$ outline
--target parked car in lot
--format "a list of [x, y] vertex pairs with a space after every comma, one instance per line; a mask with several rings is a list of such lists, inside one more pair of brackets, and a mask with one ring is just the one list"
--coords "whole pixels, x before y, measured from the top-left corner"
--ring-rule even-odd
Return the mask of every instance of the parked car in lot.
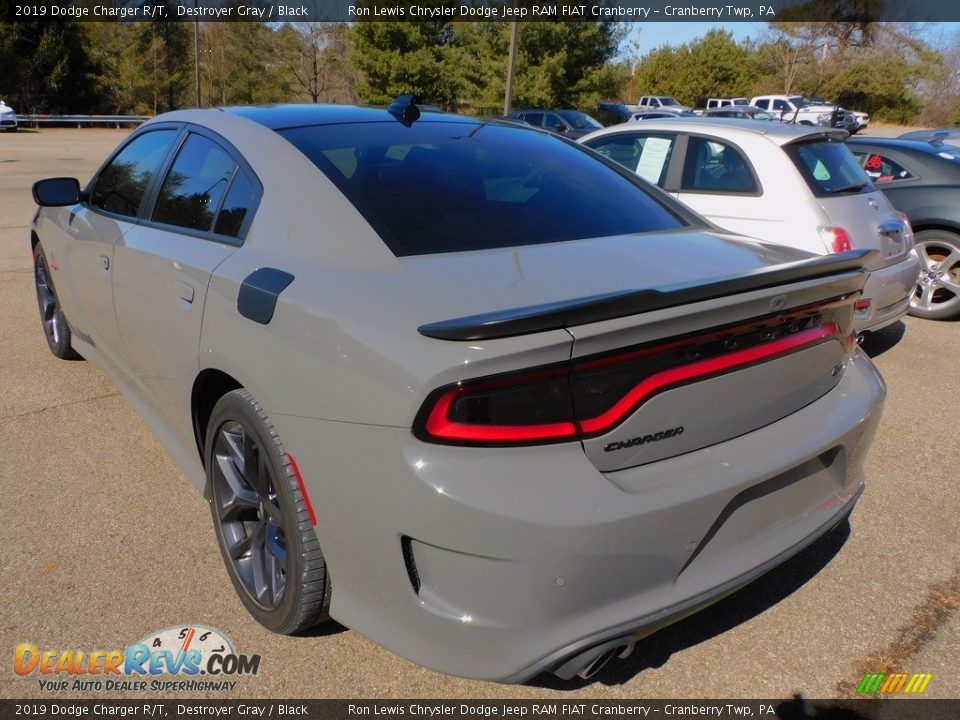
[[815, 102], [801, 96], [774, 95], [752, 97], [750, 104], [777, 115], [784, 121], [804, 125], [812, 125], [841, 128], [852, 134], [856, 133], [860, 128], [860, 122], [854, 113], [839, 106], [821, 101]]
[[679, 102], [676, 98], [669, 96], [647, 95], [649, 96], [642, 96], [637, 104], [637, 110], [649, 110], [670, 109], [678, 111], [683, 110], [691, 110], [690, 107]]
[[747, 119], [767, 121], [781, 121], [780, 116], [750, 105], [730, 105], [704, 111], [702, 115], [705, 117], [735, 119]]
[[452, 674], [517, 682], [544, 671], [588, 676], [640, 637], [731, 592], [805, 547], [847, 517], [863, 489], [863, 461], [878, 423], [885, 387], [869, 359], [855, 347], [854, 309], [866, 276], [863, 251], [822, 257], [725, 233], [638, 177], [563, 138], [512, 123], [485, 122], [450, 114], [423, 114], [405, 98], [387, 110], [344, 106], [281, 106], [177, 111], [150, 120], [122, 142], [82, 190], [74, 178], [52, 178], [33, 185], [39, 206], [30, 233], [41, 327], [54, 355], [92, 359], [112, 377], [210, 504], [213, 526], [232, 583], [249, 613], [275, 632], [295, 632], [331, 616], [410, 659]]
[[689, 118], [612, 127], [586, 136], [579, 141], [664, 189], [724, 229], [818, 253], [840, 252], [852, 248], [878, 250], [870, 262], [871, 276], [858, 303], [856, 322], [858, 331], [876, 330], [898, 320], [908, 309], [919, 272], [919, 259], [911, 251], [913, 242], [910, 224], [872, 184], [843, 142], [848, 135], [841, 130], [756, 121]]
[[636, 111], [634, 108], [618, 102], [599, 102], [593, 115], [602, 125], [609, 126], [625, 122], [627, 122]]
[[8, 132], [15, 132], [18, 127], [18, 123], [17, 116], [14, 110], [10, 107], [2, 100], [0, 100], [0, 128], [4, 129]]
[[960, 128], [942, 128], [938, 129], [912, 131], [904, 133], [898, 136], [899, 139], [920, 141], [955, 147], [960, 147]]
[[569, 110], [521, 109], [513, 112], [509, 117], [521, 120], [530, 125], [542, 128], [554, 133], [561, 134], [574, 139], [604, 126], [594, 118], [586, 113], [576, 110]]
[[960, 148], [947, 145], [911, 140], [880, 138], [857, 138], [847, 141], [848, 145], [867, 173], [890, 200], [894, 206], [908, 216], [915, 232], [915, 244], [922, 266], [919, 279], [910, 308], [911, 315], [933, 319], [951, 318], [960, 315]]
[[678, 110], [663, 108], [659, 110], [648, 110], [636, 112], [632, 114], [628, 122], [636, 122], [650, 120], [658, 120], [682, 117], [696, 117], [694, 112], [687, 110]]
[[744, 97], [700, 97], [695, 104], [694, 112], [699, 115], [705, 114], [706, 111], [737, 106], [749, 106], [749, 100]]

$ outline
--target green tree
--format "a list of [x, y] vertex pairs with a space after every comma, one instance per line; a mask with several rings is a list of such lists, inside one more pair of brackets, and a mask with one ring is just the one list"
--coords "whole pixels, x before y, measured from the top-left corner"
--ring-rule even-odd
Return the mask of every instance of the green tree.
[[136, 114], [150, 111], [148, 85], [137, 43], [137, 30], [135, 24], [122, 22], [89, 22], [83, 23], [84, 41], [93, 65], [89, 78], [95, 85], [102, 100], [101, 109], [110, 114]]
[[21, 113], [86, 113], [97, 103], [95, 91], [86, 78], [93, 68], [83, 43], [80, 23], [69, 20], [62, 20], [55, 23], [42, 21], [20, 21], [0, 24], [0, 95]]
[[[188, 91], [193, 77], [192, 40], [189, 24], [165, 19], [158, 19], [137, 24], [137, 48], [142, 60], [143, 73], [148, 105], [154, 114], [194, 105], [196, 100]], [[166, 15], [175, 17], [173, 10], [169, 7]]]
[[637, 67], [633, 80], [634, 103], [641, 95], [654, 94], [672, 95], [682, 102], [693, 106], [700, 97], [717, 96], [736, 96], [745, 94], [752, 78], [757, 73], [757, 52], [749, 43], [736, 43], [729, 31], [714, 29], [696, 41], [677, 47], [660, 47], [646, 56]]
[[358, 22], [351, 29], [352, 51], [349, 57], [362, 76], [356, 88], [360, 99], [373, 104], [385, 105], [401, 94], [410, 92], [447, 107], [455, 107], [459, 98], [462, 80], [452, 47], [455, 24], [441, 21], [419, 21], [415, 22]]

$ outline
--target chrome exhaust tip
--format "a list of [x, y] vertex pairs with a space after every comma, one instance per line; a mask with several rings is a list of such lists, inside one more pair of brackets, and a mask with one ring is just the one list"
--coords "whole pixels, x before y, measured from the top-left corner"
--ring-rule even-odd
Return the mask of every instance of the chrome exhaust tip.
[[582, 652], [553, 670], [553, 674], [565, 680], [570, 680], [576, 677], [586, 680], [593, 678], [615, 657], [622, 659], [629, 657], [635, 646], [635, 640], [631, 637], [622, 637], [594, 647]]

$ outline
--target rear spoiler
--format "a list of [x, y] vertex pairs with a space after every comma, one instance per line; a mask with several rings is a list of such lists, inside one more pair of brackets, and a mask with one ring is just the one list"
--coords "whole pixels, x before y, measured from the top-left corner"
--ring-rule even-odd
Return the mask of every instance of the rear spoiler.
[[856, 250], [762, 268], [734, 276], [725, 277], [703, 283], [674, 285], [656, 289], [629, 290], [457, 318], [423, 325], [417, 329], [420, 334], [431, 338], [454, 341], [473, 341], [495, 339], [565, 328], [729, 296], [736, 294], [856, 271], [868, 273], [864, 266], [867, 260], [877, 250]]

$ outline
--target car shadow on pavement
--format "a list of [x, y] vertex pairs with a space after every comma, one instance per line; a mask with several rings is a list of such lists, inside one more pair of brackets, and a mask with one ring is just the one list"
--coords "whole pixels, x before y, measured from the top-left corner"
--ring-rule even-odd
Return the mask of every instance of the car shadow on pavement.
[[797, 590], [821, 571], [841, 549], [850, 535], [849, 519], [845, 521], [795, 556], [728, 597], [689, 617], [638, 641], [632, 655], [625, 660], [613, 660], [596, 675], [588, 680], [578, 678], [568, 681], [543, 673], [528, 681], [527, 685], [557, 690], [576, 690], [597, 683], [612, 686], [624, 684], [646, 669], [662, 667], [673, 654], [708, 640], [745, 622], [774, 606]]
[[332, 619], [329, 619], [324, 622], [296, 633], [297, 637], [309, 638], [326, 637], [346, 632], [349, 629]]
[[905, 335], [906, 327], [902, 321], [899, 321], [878, 331], [867, 333], [864, 337], [861, 347], [869, 357], [875, 358], [896, 346]]

